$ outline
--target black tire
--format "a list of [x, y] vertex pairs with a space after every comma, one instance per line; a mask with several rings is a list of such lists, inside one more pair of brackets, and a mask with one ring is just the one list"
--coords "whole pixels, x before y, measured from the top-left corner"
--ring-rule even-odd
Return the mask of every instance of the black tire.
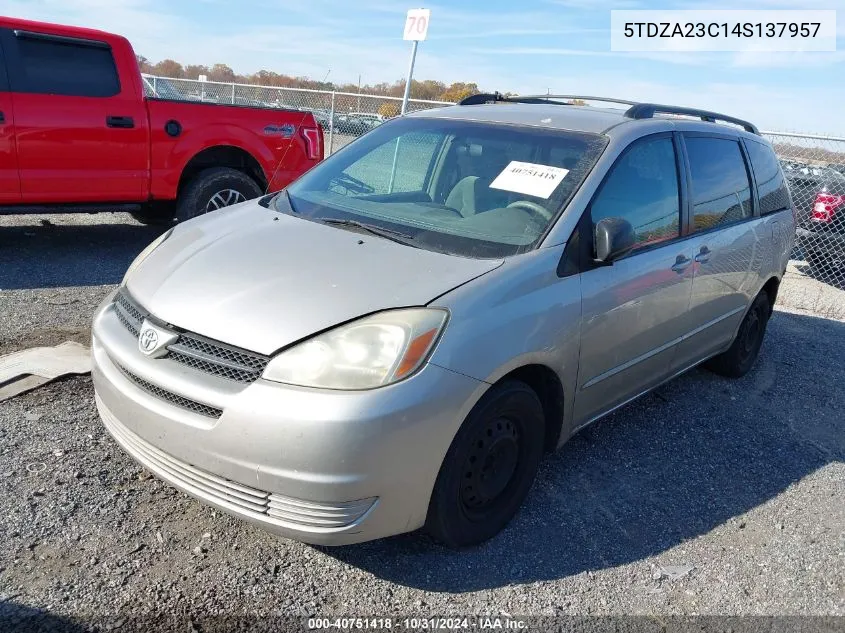
[[491, 388], [474, 407], [458, 431], [445, 457], [436, 481], [430, 502], [425, 528], [435, 539], [452, 548], [472, 546], [487, 540], [503, 529], [522, 504], [533, 483], [543, 453], [545, 420], [541, 403], [536, 393], [525, 383], [518, 381], [506, 381]]
[[262, 189], [251, 177], [244, 173], [235, 169], [226, 167], [216, 167], [202, 170], [192, 178], [183, 188], [177, 200], [176, 219], [180, 222], [196, 217], [214, 209], [209, 207], [215, 195], [221, 192], [236, 192], [239, 196], [236, 202], [253, 199], [262, 195]]
[[173, 222], [175, 215], [175, 204], [172, 202], [153, 202], [143, 206], [137, 211], [129, 213], [135, 220], [144, 225], [159, 226], [167, 225]]
[[746, 374], [752, 367], [759, 353], [761, 347], [771, 310], [767, 293], [763, 290], [755, 299], [743, 320], [731, 347], [725, 352], [708, 360], [704, 365], [710, 370], [720, 375], [733, 378], [738, 378]]

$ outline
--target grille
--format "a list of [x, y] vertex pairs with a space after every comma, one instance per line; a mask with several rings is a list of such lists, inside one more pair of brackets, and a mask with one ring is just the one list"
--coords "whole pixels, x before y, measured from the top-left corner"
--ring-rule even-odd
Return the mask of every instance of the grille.
[[163, 479], [208, 502], [216, 503], [225, 509], [238, 515], [253, 517], [274, 524], [285, 523], [304, 528], [330, 529], [346, 527], [363, 517], [377, 501], [376, 497], [347, 502], [327, 503], [301, 500], [260, 490], [234, 482], [200, 469], [176, 458], [155, 447], [131, 432], [118, 422], [107, 408], [98, 399], [98, 403], [104, 424], [109, 431], [136, 460]]
[[222, 410], [208, 405], [203, 404], [179, 395], [153, 384], [139, 377], [117, 363], [117, 366], [122, 373], [137, 386], [144, 391], [171, 404], [204, 416], [216, 419], [222, 415]]
[[[250, 383], [258, 379], [269, 361], [269, 357], [214, 341], [185, 331], [167, 348], [168, 352], [167, 358], [201, 372], [241, 383]], [[149, 316], [122, 291], [118, 291], [114, 301], [115, 312], [120, 322], [133, 336], [138, 337], [144, 320]]]
[[116, 294], [114, 301], [115, 311], [118, 318], [124, 327], [137, 337], [139, 334], [143, 321], [146, 316], [136, 304], [121, 291]]
[[168, 346], [169, 358], [193, 368], [199, 371], [243, 383], [250, 383], [256, 380], [261, 374], [269, 361], [268, 357], [229, 346], [188, 333], [182, 333], [176, 342]]

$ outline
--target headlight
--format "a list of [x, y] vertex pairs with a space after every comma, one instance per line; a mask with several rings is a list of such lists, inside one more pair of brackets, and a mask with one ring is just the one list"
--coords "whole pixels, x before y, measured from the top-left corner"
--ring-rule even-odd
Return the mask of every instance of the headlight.
[[387, 311], [363, 318], [314, 337], [283, 352], [271, 360], [263, 374], [263, 378], [273, 381], [311, 387], [350, 390], [369, 389], [393, 383], [411, 375], [424, 363], [445, 326], [448, 314], [442, 309], [414, 308]]
[[172, 234], [174, 228], [172, 228], [157, 238], [145, 248], [141, 252], [132, 262], [126, 272], [121, 283], [124, 286], [129, 277], [146, 258]]

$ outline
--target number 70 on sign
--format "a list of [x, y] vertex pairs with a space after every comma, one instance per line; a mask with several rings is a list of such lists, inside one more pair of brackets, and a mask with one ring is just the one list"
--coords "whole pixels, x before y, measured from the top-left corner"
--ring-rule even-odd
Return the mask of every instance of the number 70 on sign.
[[410, 9], [407, 14], [403, 39], [413, 41], [425, 41], [430, 19], [430, 9]]

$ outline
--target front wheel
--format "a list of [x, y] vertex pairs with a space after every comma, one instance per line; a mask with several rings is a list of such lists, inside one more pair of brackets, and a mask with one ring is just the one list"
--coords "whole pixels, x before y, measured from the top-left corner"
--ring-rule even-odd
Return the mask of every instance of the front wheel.
[[179, 195], [176, 213], [177, 220], [181, 222], [218, 209], [258, 197], [262, 194], [261, 188], [251, 177], [242, 172], [232, 168], [224, 167], [204, 169], [194, 176], [183, 188]]
[[440, 469], [429, 506], [426, 529], [433, 537], [449, 547], [458, 548], [479, 544], [497, 534], [513, 517], [523, 502], [534, 480], [543, 451], [545, 422], [542, 406], [536, 393], [525, 382], [507, 381], [491, 388], [474, 407], [454, 438]]
[[725, 352], [708, 360], [704, 365], [713, 372], [727, 377], [738, 378], [746, 374], [752, 367], [759, 353], [765, 333], [768, 320], [771, 313], [769, 299], [767, 294], [764, 290], [755, 299], [744, 318], [734, 341], [729, 349]]

